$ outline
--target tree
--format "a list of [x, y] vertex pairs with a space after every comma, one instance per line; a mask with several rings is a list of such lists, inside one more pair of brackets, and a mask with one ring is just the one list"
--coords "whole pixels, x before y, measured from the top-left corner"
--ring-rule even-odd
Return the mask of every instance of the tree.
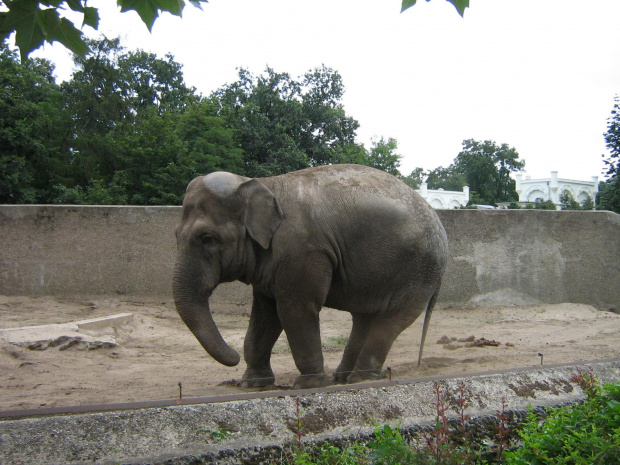
[[131, 112], [136, 113], [147, 107], [154, 107], [160, 115], [165, 111], [180, 113], [184, 111], [190, 103], [199, 101], [195, 88], [189, 88], [185, 85], [182, 70], [182, 65], [174, 61], [174, 57], [170, 54], [166, 54], [164, 59], [159, 58], [154, 54], [139, 50], [120, 55], [117, 66], [123, 75], [123, 80], [127, 82], [129, 94], [127, 98], [130, 102]]
[[608, 209], [615, 212], [620, 213], [620, 97], [616, 96], [614, 100], [614, 106], [608, 120], [607, 129], [604, 135], [606, 146], [609, 151], [609, 155], [603, 155], [606, 170], [603, 174], [608, 178], [603, 185], [599, 184], [599, 204], [601, 209]]
[[73, 74], [71, 80], [61, 85], [64, 96], [64, 111], [68, 114], [72, 124], [67, 137], [69, 144], [65, 162], [68, 168], [67, 179], [63, 184], [72, 187], [76, 185], [86, 186], [91, 179], [103, 178], [105, 182], [110, 182], [118, 165], [118, 155], [121, 151], [116, 145], [116, 134], [124, 121], [134, 119], [130, 98], [131, 93], [130, 84], [119, 67], [120, 56], [126, 53], [118, 38], [114, 39], [104, 39], [88, 42], [91, 50], [85, 57], [74, 55], [74, 62], [77, 70]]
[[53, 67], [49, 61], [38, 59], [19, 62], [16, 54], [0, 43], [0, 203], [33, 203], [45, 201], [45, 192], [51, 189], [54, 177], [51, 173], [58, 173], [62, 167], [58, 160], [63, 144], [63, 129], [64, 122], [57, 108], [62, 107], [62, 95], [53, 78]]
[[401, 176], [399, 171], [401, 155], [395, 153], [398, 147], [397, 139], [391, 138], [385, 140], [384, 136], [379, 139], [373, 139], [372, 144], [364, 164], [381, 170], [389, 173], [395, 176]]
[[401, 180], [410, 187], [414, 189], [419, 189], [421, 185], [424, 181], [426, 174], [423, 169], [424, 168], [417, 167], [407, 176], [401, 176]]
[[467, 183], [465, 176], [458, 170], [457, 166], [453, 164], [446, 168], [438, 167], [428, 173], [427, 182], [429, 189], [441, 189], [453, 191], [461, 191]]
[[456, 171], [463, 174], [467, 184], [473, 192], [477, 193], [482, 202], [493, 205], [499, 202], [508, 202], [517, 200], [516, 187], [515, 181], [510, 176], [511, 172], [524, 170], [525, 162], [518, 160], [519, 155], [515, 149], [510, 147], [506, 143], [499, 146], [493, 141], [480, 142], [472, 139], [463, 141], [463, 149], [457, 156], [454, 163]]
[[[65, 101], [65, 110], [73, 124], [67, 139], [71, 142], [66, 157], [68, 176], [57, 189], [59, 195], [54, 201], [64, 202], [68, 199], [90, 203], [110, 202], [117, 203], [177, 203], [181, 192], [168, 197], [166, 190], [174, 187], [174, 192], [178, 192], [178, 184], [170, 179], [172, 175], [160, 172], [166, 167], [178, 176], [179, 158], [184, 156], [182, 141], [178, 140], [178, 116], [186, 112], [190, 105], [200, 100], [193, 88], [188, 88], [184, 83], [181, 65], [175, 62], [170, 54], [163, 59], [142, 51], [126, 51], [117, 39], [103, 39], [89, 42], [91, 51], [85, 57], [75, 56], [76, 71], [71, 80], [62, 85]], [[177, 181], [187, 183], [191, 178], [184, 176]]]
[[[88, 5], [88, 0], [2, 0], [0, 6], [6, 7], [6, 11], [0, 12], [0, 40], [4, 42], [11, 34], [15, 32], [15, 41], [20, 50], [22, 60], [26, 59], [30, 52], [40, 47], [45, 42], [51, 43], [57, 41], [77, 55], [84, 56], [89, 52], [89, 46], [82, 33], [71, 20], [64, 16], [69, 10], [82, 15], [82, 28], [86, 25], [97, 31], [99, 24], [99, 16], [98, 9]], [[160, 12], [164, 11], [180, 17], [186, 4], [185, 0], [157, 0], [156, 2], [128, 0], [116, 0], [122, 12], [135, 10], [150, 31]], [[201, 8], [201, 3], [208, 0], [189, 0], [194, 6]]]
[[581, 209], [584, 210], [594, 210], [594, 202], [591, 196], [588, 195], [581, 203]]
[[341, 101], [344, 89], [340, 75], [336, 71], [323, 66], [307, 72], [301, 79], [293, 79], [288, 73], [280, 73], [268, 67], [263, 75], [255, 76], [245, 69], [240, 69], [237, 81], [218, 90], [211, 96], [218, 106], [218, 116], [225, 118], [229, 125], [237, 131], [240, 145], [246, 155], [245, 174], [254, 177], [274, 175], [312, 166], [364, 160], [362, 154], [354, 139], [359, 123], [345, 114]]
[[557, 210], [557, 207], [555, 203], [551, 200], [546, 200], [548, 201], [542, 201], [536, 202], [534, 207], [535, 209], [548, 210]]
[[217, 115], [217, 103], [202, 98], [184, 84], [181, 66], [170, 56], [161, 59], [141, 51], [127, 52], [116, 38], [90, 42], [92, 51], [84, 57], [75, 56], [77, 70], [70, 81], [58, 86], [54, 83], [51, 64], [44, 60], [28, 60], [21, 64], [16, 54], [2, 46], [0, 59], [0, 201], [10, 203], [152, 204], [179, 204], [188, 181], [195, 176], [217, 170], [227, 170], [244, 173], [244, 151], [240, 148], [238, 133], [225, 119]]
[[560, 205], [562, 210], [580, 210], [580, 205], [574, 198], [570, 191], [564, 190], [560, 195], [559, 199], [560, 201]]

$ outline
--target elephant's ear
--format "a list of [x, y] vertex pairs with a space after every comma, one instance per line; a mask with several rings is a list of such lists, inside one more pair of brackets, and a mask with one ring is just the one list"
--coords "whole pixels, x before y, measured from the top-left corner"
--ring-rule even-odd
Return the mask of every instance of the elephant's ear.
[[265, 249], [269, 247], [272, 237], [279, 226], [283, 218], [283, 213], [277, 200], [273, 193], [263, 184], [258, 179], [252, 179], [240, 185], [239, 190], [246, 200], [245, 221], [245, 226], [251, 237]]

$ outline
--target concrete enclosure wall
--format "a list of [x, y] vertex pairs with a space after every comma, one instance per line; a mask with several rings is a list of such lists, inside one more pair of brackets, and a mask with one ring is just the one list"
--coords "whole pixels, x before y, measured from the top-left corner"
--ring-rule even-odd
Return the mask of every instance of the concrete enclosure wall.
[[[536, 301], [548, 303], [569, 302], [593, 304], [600, 308], [620, 307], [620, 215], [605, 212], [438, 210], [450, 241], [450, 257], [440, 300], [444, 304], [460, 304], [488, 299], [512, 299], [514, 303]], [[59, 295], [70, 297], [93, 295], [149, 296], [153, 298], [170, 298], [172, 274], [175, 257], [175, 228], [182, 211], [179, 207], [51, 206], [0, 205], [0, 295]], [[251, 297], [246, 285], [226, 285], [218, 291], [233, 299], [247, 300]]]

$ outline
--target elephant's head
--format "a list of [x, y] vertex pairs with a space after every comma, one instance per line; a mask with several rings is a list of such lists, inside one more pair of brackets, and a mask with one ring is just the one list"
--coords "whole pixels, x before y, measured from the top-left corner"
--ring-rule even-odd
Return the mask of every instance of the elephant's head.
[[218, 284], [248, 277], [248, 254], [253, 254], [256, 248], [268, 249], [271, 245], [271, 240], [283, 217], [281, 209], [273, 193], [261, 181], [223, 172], [216, 172], [193, 180], [188, 186], [183, 203], [182, 217], [176, 231], [177, 245], [177, 258], [173, 281], [173, 293], [177, 311], [185, 323], [205, 349], [216, 361], [228, 366], [238, 365], [240, 358], [239, 354], [226, 344], [213, 320], [209, 306], [209, 297]]

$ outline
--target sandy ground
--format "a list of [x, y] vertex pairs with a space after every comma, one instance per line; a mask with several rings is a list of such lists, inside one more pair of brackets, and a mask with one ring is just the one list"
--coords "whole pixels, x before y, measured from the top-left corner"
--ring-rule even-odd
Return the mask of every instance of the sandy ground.
[[[244, 361], [232, 368], [219, 365], [207, 355], [177, 315], [171, 301], [124, 301], [113, 299], [71, 301], [48, 297], [38, 298], [0, 296], [0, 410], [178, 398], [181, 381], [184, 398], [242, 392], [236, 385], [245, 370]], [[434, 375], [464, 374], [540, 365], [542, 352], [545, 364], [573, 362], [620, 357], [620, 315], [596, 310], [592, 306], [577, 304], [557, 304], [553, 305], [469, 308], [438, 308], [434, 311], [421, 367], [416, 366], [422, 323], [419, 319], [397, 339], [384, 366], [392, 367], [394, 379], [411, 379]], [[118, 314], [131, 313], [133, 317], [130, 322], [116, 328], [105, 328], [100, 333], [114, 340], [114, 344], [71, 344], [66, 340], [53, 347], [45, 343], [15, 345], [2, 337], [2, 329], [70, 322]], [[325, 308], [321, 313], [322, 332], [326, 369], [331, 372], [338, 365], [350, 328], [350, 314]], [[215, 309], [215, 318], [227, 342], [241, 352], [249, 316]], [[276, 389], [291, 388], [297, 373], [286, 341], [283, 336], [274, 349], [272, 363], [276, 378]], [[494, 344], [478, 346], [483, 338]], [[467, 343], [473, 337], [478, 344]]]

